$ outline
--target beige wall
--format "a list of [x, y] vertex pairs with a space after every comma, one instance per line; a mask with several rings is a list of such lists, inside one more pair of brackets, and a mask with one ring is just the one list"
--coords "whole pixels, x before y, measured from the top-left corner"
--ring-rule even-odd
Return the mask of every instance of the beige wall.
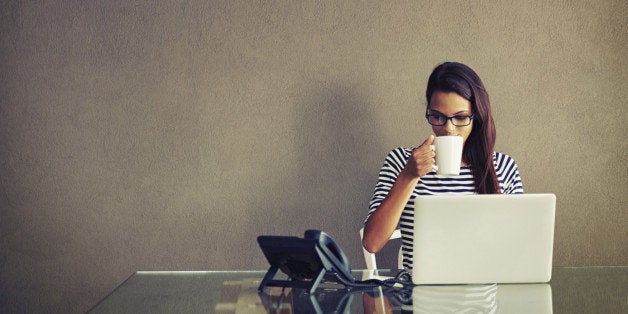
[[267, 265], [254, 240], [260, 234], [300, 235], [308, 228], [323, 229], [336, 238], [356, 268], [363, 267], [357, 232], [363, 219], [378, 170], [387, 152], [394, 147], [416, 145], [430, 133], [422, 117], [426, 79], [434, 65], [445, 60], [462, 61], [477, 70], [489, 90], [498, 127], [497, 149], [516, 158], [527, 192], [552, 192], [558, 196], [554, 265], [626, 265], [628, 179], [627, 150], [628, 116], [625, 103], [628, 98], [627, 1], [465, 1], [433, 1], [279, 1], [271, 2], [201, 1], [145, 1], [135, 5], [125, 1], [3, 1], [0, 5], [0, 209], [0, 310], [84, 312], [136, 270], [188, 270], [265, 269]]

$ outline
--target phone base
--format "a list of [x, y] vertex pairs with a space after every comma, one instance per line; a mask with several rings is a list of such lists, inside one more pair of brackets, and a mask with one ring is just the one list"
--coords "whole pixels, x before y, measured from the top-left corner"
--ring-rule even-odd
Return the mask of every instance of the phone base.
[[312, 280], [304, 281], [297, 280], [293, 279], [284, 280], [280, 280], [274, 279], [280, 267], [272, 266], [268, 271], [259, 286], [258, 291], [262, 292], [266, 287], [285, 287], [305, 289], [310, 293], [314, 293], [318, 286], [322, 281], [327, 271], [323, 268], [319, 271], [317, 275]]

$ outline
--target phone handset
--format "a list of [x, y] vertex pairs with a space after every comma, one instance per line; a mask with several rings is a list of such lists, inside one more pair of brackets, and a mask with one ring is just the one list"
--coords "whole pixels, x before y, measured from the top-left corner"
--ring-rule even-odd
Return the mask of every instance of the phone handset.
[[326, 233], [318, 230], [307, 230], [304, 235], [304, 239], [315, 240], [319, 242], [317, 246], [327, 259], [327, 261], [323, 261], [323, 263], [328, 263], [325, 268], [332, 269], [345, 280], [353, 283], [355, 280], [352, 275], [350, 265], [347, 257], [334, 240]]

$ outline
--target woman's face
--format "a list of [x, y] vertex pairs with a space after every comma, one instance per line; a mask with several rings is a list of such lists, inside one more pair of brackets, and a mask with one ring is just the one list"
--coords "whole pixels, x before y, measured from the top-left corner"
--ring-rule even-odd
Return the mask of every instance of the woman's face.
[[[432, 94], [427, 112], [431, 115], [436, 114], [440, 114], [449, 117], [459, 116], [457, 117], [469, 116], [473, 114], [472, 110], [472, 106], [470, 102], [453, 91], [448, 93], [437, 91]], [[437, 136], [444, 136], [457, 135], [463, 137], [463, 142], [466, 143], [473, 126], [473, 119], [468, 126], [454, 126], [451, 119], [446, 121], [445, 125], [439, 126], [432, 125], [433, 132]]]

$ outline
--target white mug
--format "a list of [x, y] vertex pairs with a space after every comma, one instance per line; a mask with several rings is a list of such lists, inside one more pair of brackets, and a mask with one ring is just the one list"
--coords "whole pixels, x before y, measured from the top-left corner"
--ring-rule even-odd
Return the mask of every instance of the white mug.
[[460, 169], [463, 146], [463, 138], [460, 136], [440, 136], [435, 138], [434, 143], [435, 156], [436, 164], [434, 168], [437, 172], [438, 175], [451, 176], [456, 176], [460, 174]]

